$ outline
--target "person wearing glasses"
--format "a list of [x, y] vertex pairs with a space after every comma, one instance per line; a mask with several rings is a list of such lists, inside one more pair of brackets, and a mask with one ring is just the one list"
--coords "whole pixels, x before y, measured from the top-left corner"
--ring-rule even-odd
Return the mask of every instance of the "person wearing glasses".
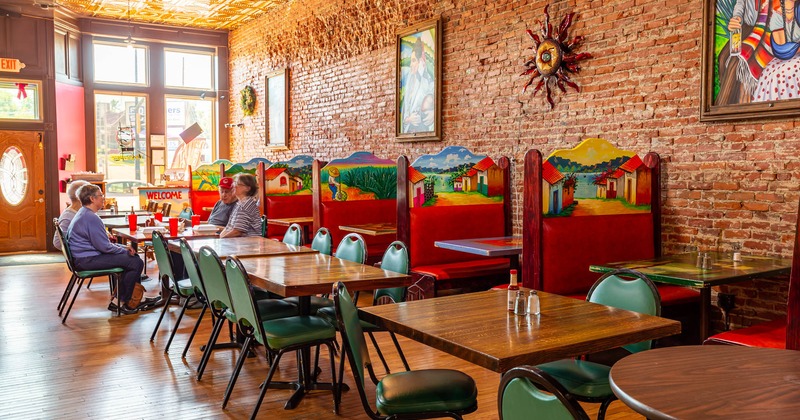
[[[104, 197], [98, 186], [91, 184], [87, 184], [80, 187], [77, 192], [77, 196], [82, 205], [71, 222], [67, 234], [67, 240], [73, 255], [76, 270], [98, 270], [118, 267], [123, 268], [118, 291], [121, 304], [120, 313], [127, 315], [137, 313], [139, 309], [154, 305], [160, 298], [145, 298], [140, 305], [135, 308], [128, 307], [126, 302], [130, 300], [136, 283], [140, 282], [140, 276], [144, 267], [144, 263], [133, 247], [115, 244], [110, 242], [104, 225], [96, 212], [104, 207]], [[107, 308], [112, 311], [116, 311], [117, 307], [113, 300]]]
[[235, 194], [234, 181], [232, 177], [224, 177], [219, 180], [219, 191], [220, 199], [214, 206], [208, 218], [208, 224], [224, 227], [227, 226], [231, 214], [237, 201], [237, 198]]
[[241, 173], [234, 176], [234, 190], [237, 201], [230, 218], [225, 228], [220, 234], [220, 238], [244, 236], [261, 236], [261, 215], [256, 195], [258, 192], [258, 187], [256, 178], [253, 174]]

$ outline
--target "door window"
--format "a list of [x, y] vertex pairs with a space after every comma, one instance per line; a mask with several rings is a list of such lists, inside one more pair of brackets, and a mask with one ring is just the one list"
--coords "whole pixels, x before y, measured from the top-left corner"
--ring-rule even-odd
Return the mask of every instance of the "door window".
[[11, 146], [6, 149], [0, 158], [0, 191], [4, 199], [11, 205], [18, 205], [24, 198], [27, 190], [28, 180], [27, 166], [24, 158], [21, 152], [18, 148]]

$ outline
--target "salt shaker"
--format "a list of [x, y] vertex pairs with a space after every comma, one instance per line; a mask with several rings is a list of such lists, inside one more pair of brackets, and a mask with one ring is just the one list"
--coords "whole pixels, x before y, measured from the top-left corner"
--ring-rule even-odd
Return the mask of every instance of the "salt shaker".
[[515, 307], [514, 311], [515, 315], [519, 315], [522, 316], [526, 315], [526, 302], [524, 297], [521, 291], [517, 291], [515, 301]]
[[527, 304], [527, 310], [528, 314], [533, 315], [540, 315], [540, 303], [538, 294], [535, 290], [531, 290], [528, 297]]

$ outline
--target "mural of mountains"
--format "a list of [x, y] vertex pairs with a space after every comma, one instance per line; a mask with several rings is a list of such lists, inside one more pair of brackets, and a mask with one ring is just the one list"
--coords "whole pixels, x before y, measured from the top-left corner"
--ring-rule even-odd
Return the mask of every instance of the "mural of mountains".
[[630, 159], [628, 156], [619, 156], [609, 161], [605, 161], [590, 165], [583, 165], [566, 158], [558, 156], [551, 156], [547, 161], [562, 173], [589, 173], [602, 172], [610, 168], [617, 168]]
[[226, 168], [230, 167], [234, 164], [230, 161], [225, 159], [220, 159], [210, 164], [202, 165], [196, 168], [193, 168], [193, 171], [205, 171], [218, 172], [221, 164], [224, 164]]
[[372, 165], [376, 166], [391, 165], [396, 165], [396, 162], [392, 160], [379, 158], [370, 152], [362, 151], [354, 153], [348, 157], [343, 159], [335, 159], [329, 162], [327, 166], [352, 165]]
[[262, 162], [268, 167], [271, 163], [270, 161], [264, 158], [254, 158], [249, 161], [244, 163], [236, 163], [229, 167], [226, 164], [225, 171], [226, 176], [232, 176], [239, 173], [244, 172], [254, 174], [257, 168], [259, 163]]
[[313, 162], [313, 158], [308, 155], [298, 155], [287, 161], [276, 162], [276, 163], [285, 164], [289, 168], [300, 168], [306, 166], [311, 166]]
[[485, 158], [485, 155], [477, 155], [462, 146], [448, 146], [436, 155], [423, 155], [416, 159], [411, 165], [417, 170], [424, 173], [435, 173], [452, 172], [464, 167], [470, 167]]

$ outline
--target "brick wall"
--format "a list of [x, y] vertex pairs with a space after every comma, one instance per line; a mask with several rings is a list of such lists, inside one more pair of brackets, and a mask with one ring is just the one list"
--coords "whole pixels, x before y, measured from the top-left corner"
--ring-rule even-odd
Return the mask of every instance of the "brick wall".
[[[582, 92], [555, 93], [556, 108], [550, 111], [542, 95], [520, 94], [525, 79], [519, 76], [530, 43], [524, 29], [538, 29], [546, 2], [498, 0], [429, 1], [407, 0], [309, 0], [292, 2], [286, 7], [230, 33], [230, 83], [233, 95], [250, 82], [260, 95], [254, 116], [243, 118], [236, 101], [231, 101], [231, 122], [245, 121], [245, 128], [231, 130], [233, 161], [245, 161], [257, 155], [280, 160], [303, 152], [324, 160], [345, 156], [356, 150], [369, 150], [382, 157], [394, 158], [403, 153], [412, 159], [450, 145], [463, 145], [476, 152], [513, 158], [515, 232], [521, 229], [522, 158], [528, 149], [537, 148], [546, 156], [557, 148], [570, 148], [586, 137], [603, 137], [625, 149], [659, 152], [663, 159], [663, 238], [665, 254], [682, 251], [694, 241], [704, 247], [725, 246], [739, 240], [747, 253], [791, 256], [798, 199], [800, 129], [796, 119], [764, 120], [730, 123], [700, 123], [701, 43], [702, 2], [653, 0], [553, 1], [549, 10], [556, 23], [570, 10], [578, 14], [569, 36], [584, 35], [586, 39], [579, 52], [589, 52], [595, 57], [582, 62], [582, 71], [574, 77]], [[443, 141], [436, 142], [397, 143], [394, 139], [395, 30], [435, 16], [441, 16], [443, 27]], [[265, 75], [281, 66], [290, 68], [290, 151], [269, 151], [265, 146], [263, 97]], [[785, 311], [786, 279], [749, 282], [726, 288], [738, 294], [732, 321], [739, 325], [780, 316]]]

